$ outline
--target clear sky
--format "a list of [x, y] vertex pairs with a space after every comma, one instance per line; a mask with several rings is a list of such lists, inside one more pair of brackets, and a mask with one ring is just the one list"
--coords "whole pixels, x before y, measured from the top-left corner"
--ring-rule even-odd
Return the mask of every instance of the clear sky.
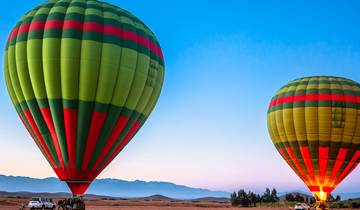
[[[108, 1], [128, 10], [144, 21], [156, 34], [161, 44], [166, 59], [166, 74], [162, 94], [156, 107], [146, 124], [126, 148], [100, 176], [133, 180], [138, 179], [145, 180], [168, 181], [191, 186], [230, 191], [241, 188], [262, 191], [266, 186], [277, 187], [279, 191], [296, 190], [306, 190], [305, 186], [280, 156], [274, 147], [268, 135], [266, 124], [266, 114], [269, 101], [276, 90], [284, 84], [298, 77], [312, 75], [331, 75], [347, 77], [360, 82], [360, 1], [305, 0], [296, 1], [220, 0], [110, 0]], [[0, 76], [0, 174], [39, 177], [55, 176], [19, 120], [8, 97], [3, 76]], [[11, 0], [2, 2], [0, 17], [0, 57], [3, 57], [3, 51], [8, 33], [22, 14], [42, 1]], [[360, 185], [360, 168], [358, 167], [338, 188], [338, 192], [356, 192]]]

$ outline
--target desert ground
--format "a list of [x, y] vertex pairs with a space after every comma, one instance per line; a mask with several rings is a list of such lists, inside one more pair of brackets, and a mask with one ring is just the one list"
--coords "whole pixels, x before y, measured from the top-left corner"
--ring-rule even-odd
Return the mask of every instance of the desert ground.
[[[236, 210], [288, 210], [289, 208], [285, 206], [283, 207], [258, 207], [246, 208], [232, 207], [229, 202], [217, 201], [192, 201], [170, 200], [163, 200], [133, 199], [103, 199], [95, 198], [97, 199], [88, 198], [86, 201], [86, 209], [89, 210]], [[19, 205], [23, 203], [27, 204], [29, 199], [27, 198], [8, 198], [0, 197], [0, 210], [15, 210], [19, 209]], [[53, 199], [56, 201], [58, 199]]]
[[[247, 208], [237, 208], [231, 207], [230, 202], [216, 201], [192, 201], [170, 200], [163, 200], [133, 199], [103, 199], [95, 198], [97, 199], [88, 198], [86, 201], [86, 209], [89, 210], [169, 210], [205, 210], [230, 210], [234, 209], [239, 210]], [[0, 210], [18, 210], [21, 203], [27, 204], [29, 200], [28, 198], [8, 198], [0, 197]], [[289, 208], [265, 208], [271, 210], [284, 210]], [[252, 208], [250, 209], [254, 210], [257, 208]], [[54, 198], [55, 202], [58, 200]], [[263, 207], [258, 209], [264, 209]], [[249, 210], [249, 208], [246, 209]]]

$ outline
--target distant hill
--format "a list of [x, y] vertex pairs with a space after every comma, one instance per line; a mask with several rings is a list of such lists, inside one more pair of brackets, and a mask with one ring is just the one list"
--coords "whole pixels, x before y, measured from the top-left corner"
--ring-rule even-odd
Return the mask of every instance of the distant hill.
[[168, 201], [172, 201], [177, 199], [170, 198], [162, 195], [153, 195], [151, 196], [150, 196], [142, 198], [141, 199], [148, 200], [157, 201], [155, 200]]
[[[96, 179], [90, 187], [87, 193], [95, 195], [99, 195], [126, 198], [142, 198], [155, 195], [160, 195], [171, 198], [178, 199], [193, 199], [205, 197], [229, 197], [229, 193], [221, 191], [213, 191], [205, 189], [193, 188], [168, 182], [148, 182], [136, 180], [137, 181], [128, 181], [117, 179]], [[65, 183], [60, 181], [56, 178], [49, 178], [39, 179], [27, 177], [13, 176], [8, 176], [0, 175], [0, 191], [13, 192], [29, 192], [40, 193], [44, 192], [51, 193], [60, 193], [69, 192], [69, 191]]]

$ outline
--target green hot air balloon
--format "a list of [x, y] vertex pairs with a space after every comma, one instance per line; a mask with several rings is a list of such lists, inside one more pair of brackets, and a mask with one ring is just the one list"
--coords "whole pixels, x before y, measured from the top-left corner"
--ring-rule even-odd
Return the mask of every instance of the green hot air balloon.
[[59, 178], [67, 183], [73, 194], [83, 194], [94, 179], [115, 157], [126, 145], [145, 122], [155, 105], [160, 93], [164, 76], [164, 61], [160, 46], [153, 32], [140, 20], [130, 13], [118, 7], [105, 2], [93, 0], [52, 0], [44, 3], [27, 12], [18, 22], [9, 36], [5, 52], [5, 78], [10, 97], [23, 123]]

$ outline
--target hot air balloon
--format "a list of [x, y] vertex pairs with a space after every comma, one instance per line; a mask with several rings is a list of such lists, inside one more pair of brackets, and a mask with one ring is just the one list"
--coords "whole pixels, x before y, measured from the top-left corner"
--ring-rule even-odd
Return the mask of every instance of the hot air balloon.
[[119, 153], [123, 149], [142, 126], [153, 109], [159, 96], [164, 76], [164, 59], [158, 42], [152, 31], [139, 19], [127, 11], [105, 2], [93, 0], [51, 0], [32, 9], [23, 16], [12, 30], [8, 39], [5, 52], [5, 78], [8, 91], [19, 117], [60, 180], [65, 181], [74, 195], [83, 195], [90, 184], [98, 175]]
[[271, 100], [267, 115], [268, 129], [272, 140], [277, 150], [289, 165], [304, 182], [315, 196], [319, 205], [325, 204], [327, 197], [336, 187], [350, 172], [356, 168], [360, 160], [360, 84], [354, 81], [345, 78], [329, 76], [315, 76], [300, 78], [290, 82], [278, 90], [275, 95]]

